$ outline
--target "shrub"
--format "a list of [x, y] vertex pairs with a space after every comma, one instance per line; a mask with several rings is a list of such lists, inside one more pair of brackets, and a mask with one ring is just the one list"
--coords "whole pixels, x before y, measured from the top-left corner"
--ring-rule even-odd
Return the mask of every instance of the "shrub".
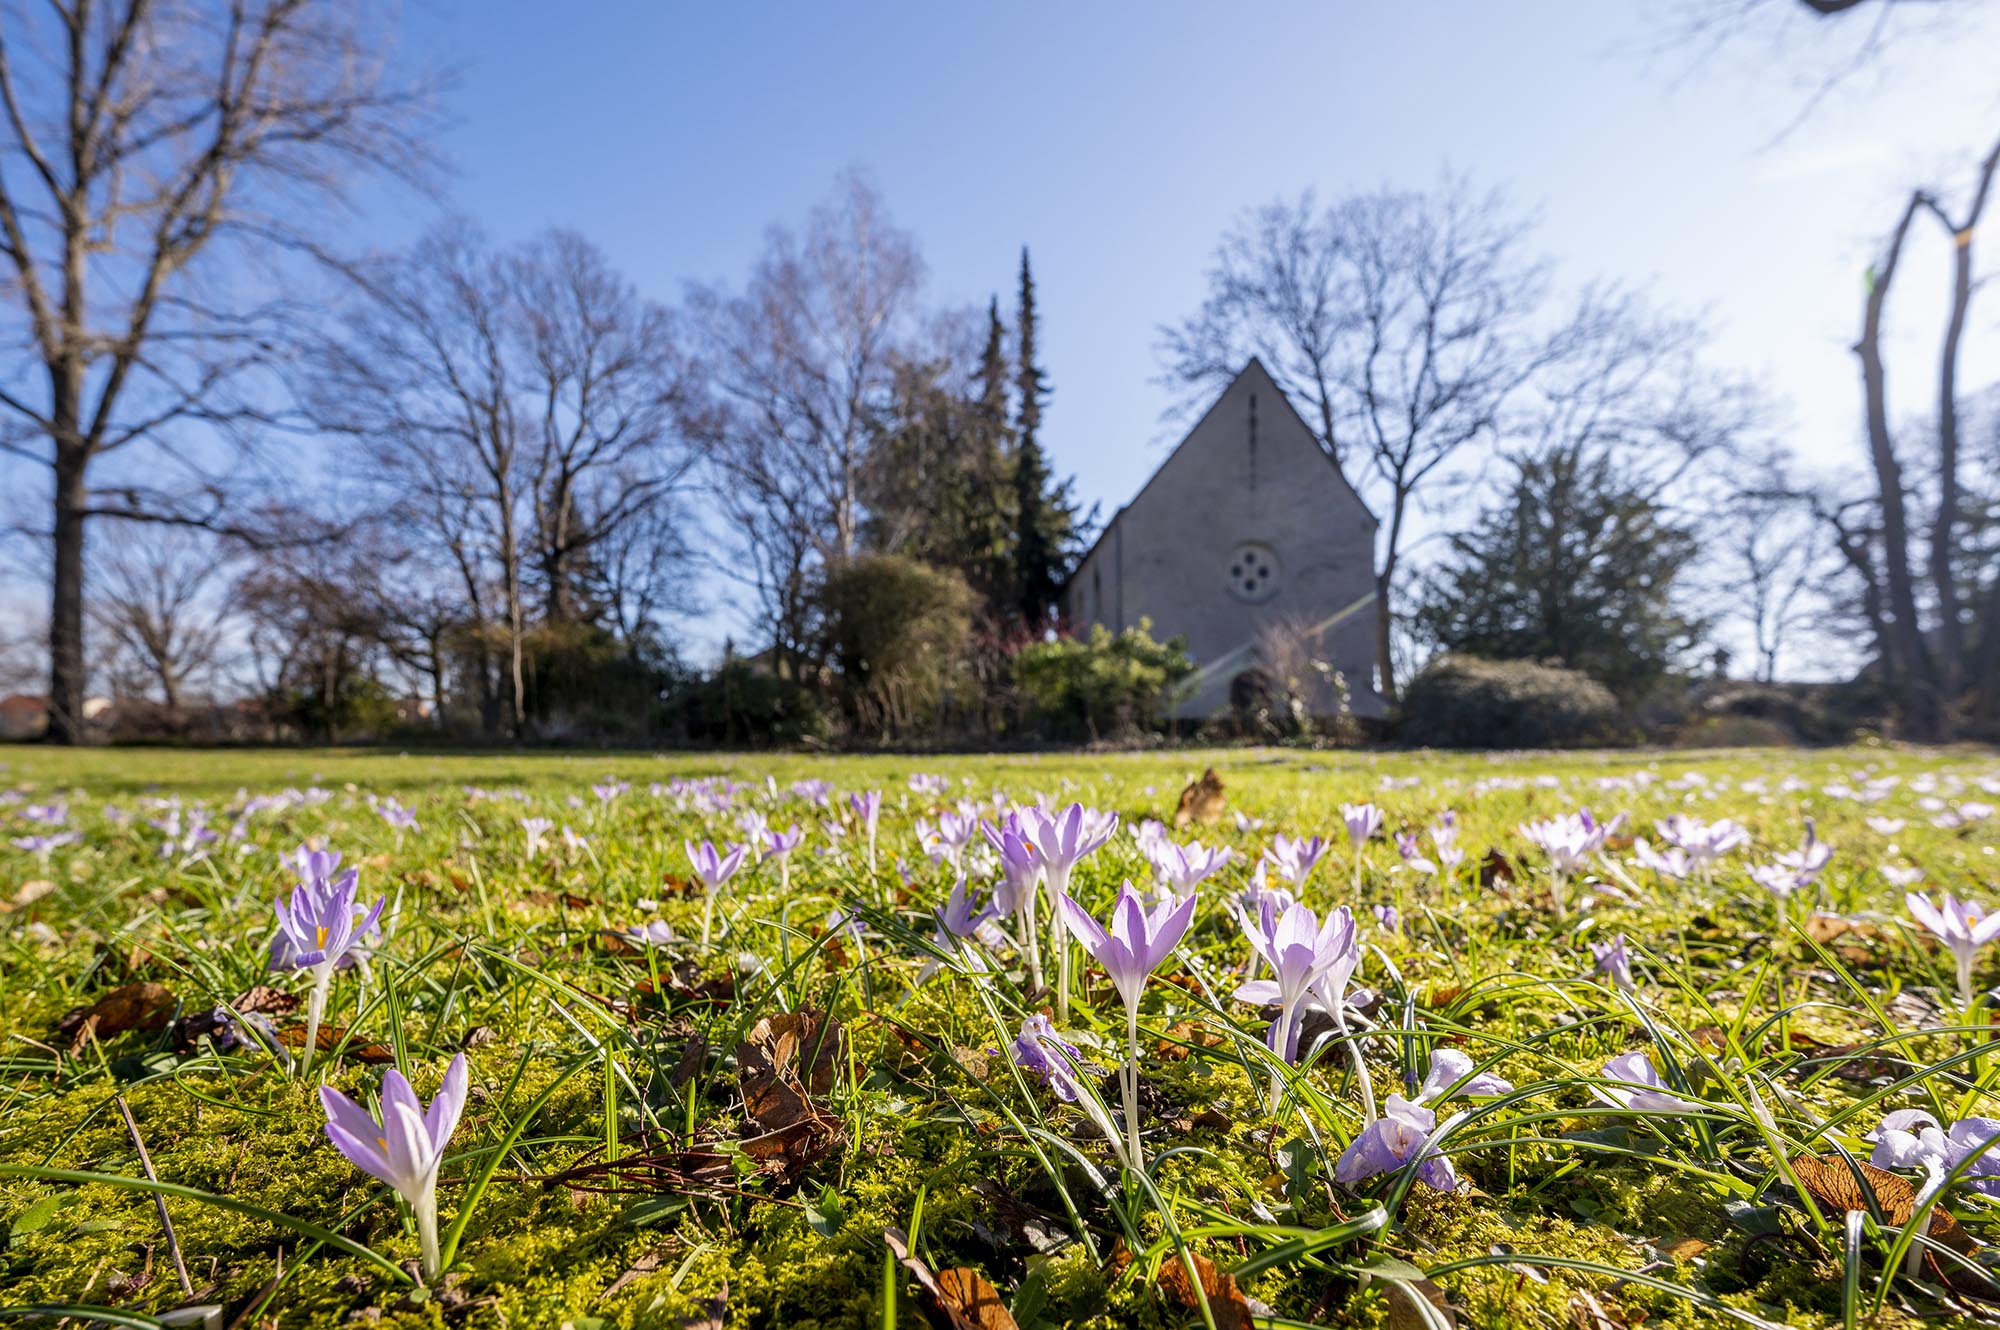
[[1070, 637], [1028, 644], [1014, 656], [1014, 679], [1039, 728], [1051, 734], [1097, 738], [1158, 728], [1176, 693], [1197, 670], [1180, 637], [1161, 643], [1150, 637], [1150, 621], [1114, 634], [1102, 625], [1093, 625], [1087, 640]]
[[942, 706], [966, 687], [965, 667], [976, 599], [960, 574], [899, 555], [871, 554], [851, 559], [827, 570], [818, 594], [826, 656], [839, 672], [843, 704], [858, 729], [889, 735], [936, 730]]
[[1432, 661], [1407, 687], [1402, 701], [1396, 737], [1411, 745], [1456, 748], [1507, 748], [1580, 746], [1613, 742], [1623, 737], [1618, 702], [1607, 688], [1582, 673], [1521, 661], [1495, 661], [1452, 654]]
[[818, 740], [829, 734], [827, 719], [815, 695], [802, 684], [764, 671], [739, 658], [729, 658], [711, 675], [686, 683], [669, 696], [662, 708], [663, 729], [680, 738], [695, 743], [726, 745], [760, 745]]
[[1680, 748], [1780, 748], [1792, 746], [1797, 742], [1792, 732], [1776, 721], [1754, 716], [1722, 714], [1702, 716], [1680, 727], [1673, 735], [1673, 746]]

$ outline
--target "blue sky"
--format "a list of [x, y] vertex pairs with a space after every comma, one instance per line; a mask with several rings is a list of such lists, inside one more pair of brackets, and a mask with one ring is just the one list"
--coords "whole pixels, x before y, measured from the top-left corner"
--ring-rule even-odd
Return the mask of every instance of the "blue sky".
[[[1849, 39], [1775, 0], [1764, 23], [1708, 58], [1687, 45], [1660, 54], [1659, 2], [1184, 4], [561, 3], [430, 2], [405, 11], [405, 54], [459, 66], [445, 149], [456, 170], [449, 201], [507, 242], [556, 224], [588, 233], [651, 295], [672, 300], [689, 279], [739, 281], [773, 220], [797, 220], [851, 164], [872, 171], [898, 220], [920, 236], [938, 302], [1009, 301], [1019, 246], [1033, 247], [1053, 394], [1045, 439], [1082, 498], [1113, 508], [1139, 487], [1171, 441], [1155, 353], [1156, 328], [1196, 306], [1210, 249], [1237, 212], [1280, 195], [1430, 183], [1447, 166], [1510, 189], [1543, 218], [1537, 238], [1567, 281], [1606, 276], [1647, 287], [1661, 303], [1713, 315], [1719, 361], [1754, 373], [1790, 404], [1793, 442], [1822, 468], [1858, 460], [1852, 342], [1866, 259], [1909, 185], [1969, 158], [2000, 122], [2000, 25], [1992, 17], [1903, 34], [1876, 70], [1845, 82], [1788, 131]], [[1905, 402], [1919, 408], [1945, 275], [1934, 263], [1904, 306], [1923, 362], [1906, 358]], [[370, 213], [359, 238], [394, 244], [430, 220], [407, 199]], [[714, 643], [724, 619], [696, 624], [693, 644]], [[1994, 301], [1978, 343], [1992, 365]]]
[[[1197, 304], [1209, 251], [1238, 211], [1280, 195], [1432, 182], [1446, 166], [1507, 187], [1542, 216], [1538, 239], [1568, 281], [1607, 276], [1646, 287], [1660, 303], [1711, 313], [1719, 361], [1753, 373], [1790, 404], [1790, 435], [1801, 454], [1830, 469], [1856, 458], [1853, 340], [1863, 268], [1903, 189], [1969, 157], [2000, 109], [1993, 21], [1902, 33], [1881, 62], [1813, 104], [1815, 86], [1852, 40], [1773, 0], [1769, 19], [1716, 53], [1663, 44], [1654, 8], [1615, 0], [1501, 5], [1466, 4], [729, 5], [464, 3], [411, 11], [408, 51], [455, 62], [452, 201], [506, 240], [558, 223], [586, 231], [651, 294], [671, 299], [687, 280], [739, 280], [772, 220], [799, 218], [850, 164], [872, 171], [898, 219], [922, 239], [936, 300], [976, 302], [1010, 289], [1018, 246], [1031, 245], [1043, 300], [1045, 353], [1055, 390], [1045, 437], [1082, 498], [1114, 508], [1139, 486], [1171, 441], [1155, 353], [1156, 328]], [[1905, 322], [1928, 338], [1944, 285], [1941, 269], [1930, 294], [1912, 284]], [[1912, 407], [1929, 367], [1908, 358]]]

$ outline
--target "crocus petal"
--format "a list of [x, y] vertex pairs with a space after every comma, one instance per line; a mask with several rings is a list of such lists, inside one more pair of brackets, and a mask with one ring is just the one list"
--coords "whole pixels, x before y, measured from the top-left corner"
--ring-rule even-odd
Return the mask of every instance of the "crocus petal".
[[431, 1146], [423, 1115], [401, 1101], [391, 1102], [385, 1099], [382, 1132], [387, 1144], [386, 1155], [394, 1176], [391, 1183], [405, 1201], [415, 1205], [434, 1180], [437, 1155]]
[[1280, 986], [1276, 981], [1262, 979], [1243, 982], [1234, 992], [1233, 996], [1236, 1000], [1260, 1006], [1276, 1004], [1281, 1001], [1282, 993]]
[[384, 1181], [390, 1181], [389, 1166], [378, 1125], [367, 1111], [337, 1089], [322, 1085], [319, 1095], [326, 1115], [328, 1137], [340, 1152], [358, 1167]]
[[459, 1053], [449, 1065], [438, 1095], [425, 1113], [425, 1125], [435, 1154], [440, 1154], [455, 1129], [464, 1108], [469, 1088], [469, 1072], [465, 1054]]
[[1068, 928], [1083, 941], [1086, 949], [1096, 954], [1108, 945], [1110, 937], [1094, 918], [1066, 893], [1057, 893], [1057, 905]]

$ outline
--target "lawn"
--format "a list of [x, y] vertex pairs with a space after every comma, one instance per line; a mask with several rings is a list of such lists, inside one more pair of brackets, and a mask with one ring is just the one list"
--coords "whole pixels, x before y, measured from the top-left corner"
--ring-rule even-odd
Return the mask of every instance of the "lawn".
[[[1988, 1019], [2000, 758], [1882, 749], [1450, 756], [1275, 750], [954, 758], [4, 750], [0, 903], [0, 1316], [148, 1326], [186, 1306], [217, 1306], [214, 1326], [1339, 1326], [1907, 1325], [1995, 1319], [2000, 1073]], [[1183, 786], [1210, 765], [1223, 782], [1188, 826], [1173, 823]]]

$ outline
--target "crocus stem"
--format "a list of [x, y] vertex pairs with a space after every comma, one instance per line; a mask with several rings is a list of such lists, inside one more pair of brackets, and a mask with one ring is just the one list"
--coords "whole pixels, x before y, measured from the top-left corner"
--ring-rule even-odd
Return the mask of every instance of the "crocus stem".
[[1564, 874], [1558, 871], [1552, 873], [1551, 888], [1551, 895], [1555, 914], [1558, 919], [1566, 918], [1565, 897], [1566, 883]]
[[1132, 1167], [1142, 1172], [1144, 1168], [1142, 1148], [1139, 1134], [1138, 1091], [1140, 1051], [1138, 1029], [1138, 1011], [1136, 1005], [1127, 1007], [1129, 1056], [1123, 1087], [1124, 1111], [1129, 1159]]
[[714, 887], [709, 887], [704, 894], [704, 909], [702, 923], [701, 944], [705, 950], [710, 944], [715, 895]]
[[1336, 1009], [1333, 1013], [1341, 1035], [1348, 1048], [1357, 1080], [1362, 1093], [1365, 1114], [1364, 1125], [1374, 1122], [1379, 1116], [1373, 1091], [1371, 1078], [1367, 1068], [1360, 1039], [1352, 1038], [1343, 1013]]
[[1057, 1023], [1066, 1025], [1068, 1018], [1070, 979], [1070, 951], [1067, 940], [1067, 929], [1060, 905], [1061, 898], [1067, 893], [1067, 873], [1059, 878], [1052, 873], [1048, 883], [1051, 903], [1051, 941], [1057, 955], [1057, 974], [1055, 1000]]
[[308, 994], [306, 1028], [299, 1075], [303, 1077], [309, 1075], [317, 1046], [318, 1032], [323, 1018], [333, 972], [333, 964], [327, 963], [314, 967], [313, 985]]
[[[1943, 1187], [1946, 1175], [1934, 1165], [1926, 1168], [1926, 1181], [1914, 1203], [1915, 1234], [1919, 1237], [1928, 1237], [1933, 1217], [1936, 1199]], [[1919, 1277], [1923, 1273], [1925, 1249], [1923, 1243], [1913, 1241], [1906, 1252], [1904, 1268], [1905, 1275], [1911, 1278]]]
[[441, 1272], [441, 1260], [438, 1230], [438, 1209], [434, 1178], [432, 1184], [425, 1189], [420, 1200], [412, 1208], [419, 1236], [422, 1254], [422, 1267], [425, 1285], [434, 1284]]
[[1023, 899], [1017, 919], [1018, 930], [1025, 943], [1030, 989], [1039, 992], [1043, 983], [1035, 899], [1032, 893]]
[[[1288, 1006], [1281, 1011], [1275, 1045], [1280, 1058], [1283, 1062], [1290, 1062], [1296, 1054], [1296, 1012]], [[1270, 1111], [1275, 1115], [1280, 1107], [1283, 1090], [1283, 1071], [1281, 1065], [1274, 1065], [1272, 1072], [1270, 1098]]]
[[1957, 975], [1962, 1004], [1969, 1016], [1974, 1006], [1973, 955], [1967, 952], [1957, 956]]

